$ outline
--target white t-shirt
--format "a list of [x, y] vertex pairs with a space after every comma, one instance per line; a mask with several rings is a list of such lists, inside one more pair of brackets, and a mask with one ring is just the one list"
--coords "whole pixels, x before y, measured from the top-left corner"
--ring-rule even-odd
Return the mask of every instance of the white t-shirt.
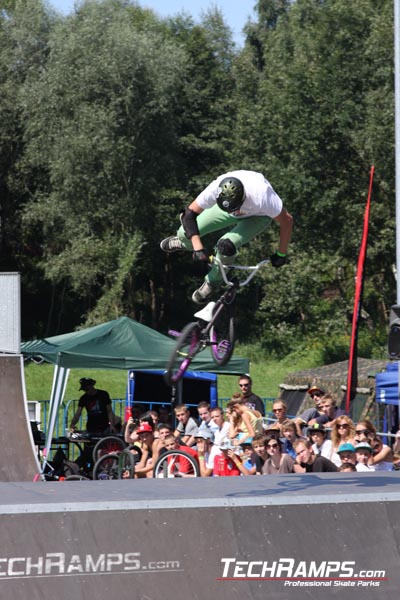
[[214, 434], [214, 444], [215, 446], [219, 446], [224, 439], [228, 437], [230, 427], [230, 423], [227, 421], [225, 421], [220, 430], [219, 428], [213, 432]]
[[226, 177], [230, 176], [238, 178], [243, 184], [245, 192], [245, 199], [240, 209], [242, 214], [234, 217], [237, 218], [244, 218], [254, 216], [267, 216], [273, 218], [277, 217], [281, 213], [283, 206], [282, 200], [274, 190], [268, 180], [260, 173], [252, 171], [242, 170], [237, 170], [224, 174], [220, 176], [212, 182], [200, 193], [196, 199], [197, 204], [203, 209], [210, 208], [216, 204], [220, 181]]

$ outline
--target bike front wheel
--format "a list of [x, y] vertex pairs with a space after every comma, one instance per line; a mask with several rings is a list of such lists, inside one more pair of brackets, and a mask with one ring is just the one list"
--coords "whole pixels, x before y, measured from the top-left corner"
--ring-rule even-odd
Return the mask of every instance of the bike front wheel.
[[195, 457], [181, 450], [171, 450], [164, 453], [159, 457], [154, 466], [153, 473], [153, 478], [165, 478], [188, 477], [200, 477], [200, 470], [198, 462]]
[[167, 384], [172, 385], [176, 383], [181, 379], [191, 363], [193, 359], [202, 348], [201, 339], [201, 331], [197, 322], [192, 322], [185, 326], [178, 338], [174, 350], [171, 355], [166, 369], [165, 378]]
[[210, 330], [211, 351], [214, 360], [217, 365], [222, 366], [226, 365], [233, 354], [235, 341], [235, 321], [232, 307], [226, 305], [220, 312]]
[[109, 454], [113, 452], [121, 452], [127, 445], [123, 439], [119, 437], [115, 436], [108, 436], [99, 440], [94, 447], [93, 452], [93, 459], [94, 463], [105, 454]]

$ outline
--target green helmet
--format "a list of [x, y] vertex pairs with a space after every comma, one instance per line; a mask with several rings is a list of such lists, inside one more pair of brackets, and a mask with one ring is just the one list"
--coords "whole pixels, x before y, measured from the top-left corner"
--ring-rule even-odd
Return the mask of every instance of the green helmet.
[[236, 211], [242, 206], [244, 199], [244, 188], [242, 183], [237, 177], [225, 177], [220, 182], [218, 190], [217, 203], [220, 209], [229, 213]]

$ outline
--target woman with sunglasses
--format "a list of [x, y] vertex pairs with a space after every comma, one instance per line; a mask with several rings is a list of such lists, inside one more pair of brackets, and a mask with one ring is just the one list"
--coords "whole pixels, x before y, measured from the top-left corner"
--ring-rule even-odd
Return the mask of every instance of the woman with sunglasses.
[[266, 438], [266, 446], [268, 457], [263, 466], [262, 471], [263, 474], [275, 474], [290, 473], [294, 472], [295, 461], [292, 457], [285, 453], [282, 453], [282, 444], [280, 440], [270, 436]]
[[331, 437], [332, 443], [332, 452], [334, 453], [338, 451], [340, 445], [345, 443], [349, 443], [355, 446], [355, 428], [354, 423], [351, 418], [346, 415], [343, 415], [334, 420], [332, 427]]
[[366, 442], [370, 443], [372, 439], [376, 434], [376, 429], [372, 422], [367, 419], [356, 422], [358, 423], [355, 426], [355, 439], [356, 443]]

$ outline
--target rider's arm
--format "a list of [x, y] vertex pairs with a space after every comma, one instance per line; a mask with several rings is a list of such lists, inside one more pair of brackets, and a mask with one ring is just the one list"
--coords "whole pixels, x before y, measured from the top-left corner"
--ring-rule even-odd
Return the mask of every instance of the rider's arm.
[[186, 233], [191, 241], [194, 251], [202, 250], [204, 247], [199, 234], [198, 233], [198, 229], [196, 221], [197, 216], [203, 212], [203, 209], [198, 205], [196, 201], [193, 201], [185, 212], [184, 220], [187, 220], [187, 224], [183, 223], [184, 228]]
[[273, 219], [280, 225], [280, 238], [278, 251], [285, 255], [287, 252], [288, 246], [291, 238], [293, 226], [293, 219], [291, 215], [283, 208], [280, 214]]
[[74, 428], [76, 424], [79, 420], [81, 416], [82, 412], [82, 407], [78, 407], [78, 408], [73, 417], [70, 423], [70, 429], [74, 429]]

